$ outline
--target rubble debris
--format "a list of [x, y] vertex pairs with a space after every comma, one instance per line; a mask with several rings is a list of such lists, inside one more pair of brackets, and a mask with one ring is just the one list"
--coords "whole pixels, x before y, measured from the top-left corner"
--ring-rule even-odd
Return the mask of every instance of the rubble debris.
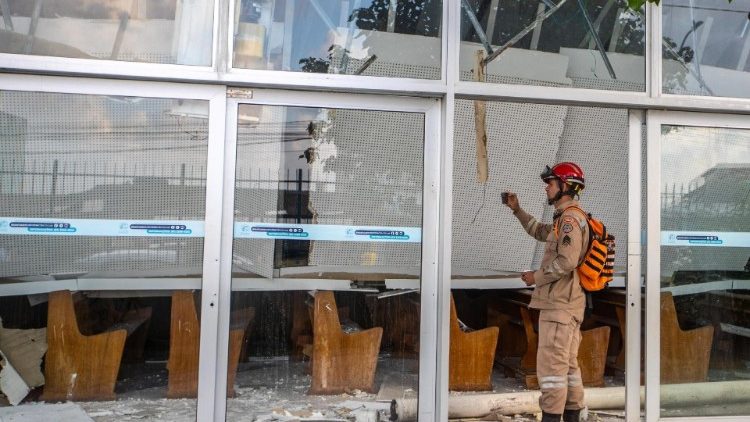
[[47, 350], [46, 333], [46, 328], [36, 329], [8, 329], [2, 327], [2, 322], [0, 319], [0, 348], [5, 354], [10, 363], [28, 386], [32, 389], [39, 386], [44, 385], [44, 376], [41, 370], [41, 361]]
[[77, 422], [94, 422], [92, 418], [88, 416], [78, 404], [68, 402], [60, 404], [25, 404], [20, 406], [0, 408], [0, 419], [4, 422], [45, 422], [54, 421]]
[[18, 405], [26, 396], [31, 391], [29, 387], [18, 373], [13, 367], [3, 352], [0, 349], [0, 391], [7, 399], [12, 406]]

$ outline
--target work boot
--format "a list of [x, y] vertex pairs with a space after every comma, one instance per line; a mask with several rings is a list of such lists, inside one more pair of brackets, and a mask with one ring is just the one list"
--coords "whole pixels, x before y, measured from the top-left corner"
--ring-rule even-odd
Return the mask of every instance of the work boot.
[[581, 411], [580, 409], [574, 410], [566, 409], [563, 414], [563, 422], [579, 422], [580, 420], [580, 415]]
[[543, 412], [542, 414], [542, 418], [541, 422], [560, 422], [561, 418], [561, 414], [554, 414]]

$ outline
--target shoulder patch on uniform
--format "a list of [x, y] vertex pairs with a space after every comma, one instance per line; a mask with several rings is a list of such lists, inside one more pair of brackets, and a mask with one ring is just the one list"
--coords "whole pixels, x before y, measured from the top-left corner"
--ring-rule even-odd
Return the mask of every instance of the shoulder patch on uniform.
[[563, 233], [570, 233], [573, 229], [573, 228], [572, 224], [568, 223], [564, 223], [562, 226], [562, 229]]
[[566, 246], [570, 245], [571, 241], [571, 238], [567, 235], [565, 235], [562, 240], [562, 244], [565, 246]]
[[569, 223], [575, 226], [582, 227], [587, 223], [584, 216], [576, 212], [572, 213], [564, 215], [562, 219], [562, 223]]

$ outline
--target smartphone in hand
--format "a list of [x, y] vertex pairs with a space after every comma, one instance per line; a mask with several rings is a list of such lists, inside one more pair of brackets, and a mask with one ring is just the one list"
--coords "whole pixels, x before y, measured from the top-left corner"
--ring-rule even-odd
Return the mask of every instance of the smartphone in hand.
[[502, 192], [501, 194], [501, 198], [502, 204], [507, 204], [508, 202], [509, 193], [507, 192]]

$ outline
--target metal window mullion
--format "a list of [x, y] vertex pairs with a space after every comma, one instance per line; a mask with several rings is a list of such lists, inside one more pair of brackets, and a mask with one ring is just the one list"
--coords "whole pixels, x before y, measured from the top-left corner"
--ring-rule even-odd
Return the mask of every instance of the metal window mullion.
[[213, 186], [221, 186], [222, 195], [220, 205], [222, 209], [220, 226], [216, 228], [221, 234], [220, 257], [220, 273], [218, 278], [219, 290], [219, 334], [217, 338], [217, 348], [220, 352], [217, 356], [215, 380], [214, 422], [224, 422], [226, 417], [226, 408], [228, 365], [229, 331], [231, 302], [231, 274], [234, 216], [234, 208], [237, 124], [238, 106], [237, 101], [229, 101], [225, 99], [225, 109], [221, 119], [222, 123], [225, 124], [222, 177], [222, 183]]
[[27, 75], [17, 74], [0, 74], [0, 90], [44, 92], [68, 94], [95, 95], [112, 95], [151, 98], [211, 100], [219, 88], [208, 85], [193, 85], [180, 83], [144, 81], [128, 81], [109, 79], [66, 77], [60, 76]]
[[[453, 197], [452, 193], [453, 185], [453, 135], [455, 124], [455, 96], [449, 93], [444, 100], [441, 109], [443, 120], [441, 127], [441, 175], [440, 214], [439, 223], [440, 231], [438, 255], [439, 270], [437, 281], [437, 340], [436, 371], [435, 394], [436, 399], [435, 408], [435, 421], [447, 421], [449, 414], [449, 373], [450, 331], [449, 327], [452, 266], [452, 215]], [[449, 92], [453, 90], [449, 86]]]
[[72, 74], [78, 76], [102, 77], [113, 76], [146, 79], [154, 81], [173, 81], [177, 80], [210, 82], [219, 80], [218, 75], [211, 66], [195, 66], [172, 64], [148, 63], [125, 61], [39, 56], [4, 53], [0, 53], [0, 69], [15, 70], [40, 74], [57, 75]]
[[[230, 305], [221, 302], [219, 279], [221, 270], [220, 261], [222, 239], [220, 229], [222, 222], [222, 190], [213, 188], [222, 184], [223, 177], [226, 99], [224, 89], [220, 89], [216, 96], [209, 101], [209, 141], [207, 159], [205, 234], [204, 241], [203, 270], [203, 280], [201, 294], [199, 364], [198, 373], [198, 388], [197, 421], [214, 420], [215, 404], [224, 398], [216, 394], [222, 385], [216, 383], [220, 370], [217, 362], [222, 361], [221, 356], [227, 353], [227, 344], [221, 345], [222, 334], [225, 330], [228, 338], [228, 323], [224, 324], [219, 313]], [[226, 368], [223, 376], [226, 378]]]
[[121, 77], [159, 82], [195, 82], [225, 85], [268, 87], [287, 89], [329, 90], [334, 89], [341, 91], [391, 93], [406, 95], [431, 96], [442, 96], [445, 92], [445, 82], [441, 80], [402, 78], [392, 78], [352, 75], [337, 75], [284, 71], [233, 69], [226, 73], [219, 73], [212, 67], [102, 60], [20, 55], [16, 54], [0, 53], [0, 70], [12, 70], [62, 77], [74, 76], [96, 78]]
[[317, 107], [342, 109], [349, 108], [363, 110], [394, 111], [426, 113], [431, 109], [431, 104], [429, 99], [409, 97], [398, 97], [378, 95], [334, 93], [323, 94], [316, 92], [296, 91], [272, 89], [247, 90], [252, 95], [252, 99], [245, 100], [242, 102], [264, 105], [273, 105], [297, 107]]
[[646, 306], [645, 343], [645, 401], [646, 422], [655, 422], [659, 420], [660, 414], [660, 266], [661, 262], [660, 237], [661, 202], [660, 197], [661, 175], [661, 116], [659, 112], [648, 111], [647, 119], [647, 239]]
[[419, 420], [433, 421], [436, 405], [433, 387], [436, 383], [436, 363], [438, 354], [437, 341], [439, 337], [438, 323], [439, 313], [433, 312], [438, 306], [438, 275], [440, 226], [439, 221], [439, 206], [442, 193], [440, 187], [442, 149], [440, 140], [441, 124], [440, 100], [434, 100], [434, 105], [425, 114], [423, 166], [424, 177], [423, 188], [422, 250], [420, 300], [420, 342], [418, 408]]
[[460, 14], [460, 1], [442, 1], [442, 10], [440, 30], [441, 42], [441, 79], [442, 85], [451, 85], [456, 78], [449, 70], [451, 66], [451, 61], [457, 59], [450, 56], [449, 51], [452, 48], [450, 44], [455, 34], [460, 33], [460, 27], [457, 29], [452, 26], [455, 26], [451, 19], [457, 9]]
[[706, 97], [665, 94], [657, 98], [650, 97], [644, 92], [611, 91], [564, 87], [552, 87], [486, 83], [466, 81], [460, 81], [455, 84], [455, 94], [462, 99], [480, 99], [492, 101], [527, 102], [545, 104], [579, 106], [630, 108], [651, 109], [670, 109], [678, 111], [717, 112], [739, 114], [750, 114], [750, 99], [739, 98]]
[[647, 91], [650, 97], [655, 98], [661, 97], [662, 91], [662, 74], [663, 70], [662, 51], [662, 7], [651, 3], [646, 3], [646, 75]]
[[641, 177], [642, 173], [642, 129], [644, 113], [638, 110], [629, 110], [628, 189], [628, 236], [627, 259], [626, 342], [625, 367], [626, 380], [625, 384], [626, 394], [626, 400], [625, 409], [627, 422], [640, 422], [640, 395], [641, 321], [641, 260], [642, 256], [641, 243], [641, 237], [642, 223], [641, 218], [642, 206], [641, 202], [643, 181]]
[[231, 64], [230, 53], [232, 51], [233, 35], [233, 10], [234, 0], [215, 0], [214, 25], [213, 56], [212, 63], [214, 71], [219, 74], [223, 74], [227, 72]]
[[733, 129], [750, 129], [750, 120], [744, 116], [736, 114], [719, 114], [713, 113], [709, 114], [705, 113], [695, 113], [671, 111], [669, 112], [662, 112], [663, 118], [662, 124], [668, 123], [669, 124], [694, 127], [709, 127]]
[[288, 89], [328, 90], [330, 88], [346, 91], [354, 91], [363, 93], [378, 92], [383, 93], [392, 92], [407, 95], [430, 96], [442, 96], [445, 92], [445, 83], [441, 80], [416, 79], [404, 78], [390, 78], [371, 76], [280, 71], [240, 69], [234, 68], [230, 73], [221, 76], [221, 80], [228, 85], [250, 85], [273, 88]]
[[444, 2], [444, 32], [446, 32], [443, 53], [446, 57], [444, 70], [447, 76], [446, 93], [441, 105], [440, 141], [441, 145], [440, 166], [440, 181], [439, 228], [438, 250], [437, 305], [435, 309], [437, 334], [436, 341], [436, 360], [430, 364], [435, 365], [435, 375], [434, 392], [435, 396], [434, 417], [427, 421], [447, 421], [449, 416], [449, 370], [450, 336], [449, 332], [452, 265], [452, 255], [453, 159], [453, 150], [455, 119], [456, 86], [460, 82], [460, 78], [461, 8], [461, 1]]

